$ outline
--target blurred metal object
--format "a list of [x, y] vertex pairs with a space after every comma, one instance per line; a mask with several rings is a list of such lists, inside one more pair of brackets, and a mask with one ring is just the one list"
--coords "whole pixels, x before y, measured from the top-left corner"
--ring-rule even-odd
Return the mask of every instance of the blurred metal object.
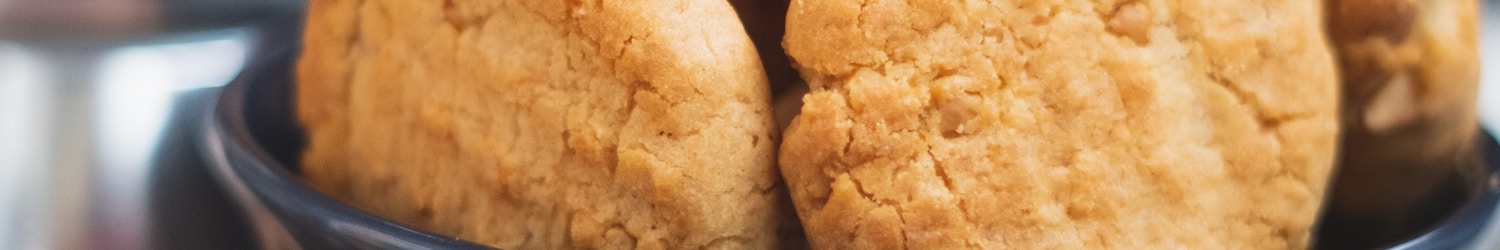
[[148, 249], [150, 237], [146, 187], [147, 174], [176, 91], [226, 84], [243, 64], [257, 35], [248, 27], [268, 19], [295, 16], [304, 6], [300, 0], [0, 0], [0, 249]]
[[105, 38], [116, 38], [149, 33], [148, 30], [156, 27], [161, 15], [158, 0], [48, 0], [44, 1], [26, 0], [0, 0], [0, 38], [11, 40], [41, 39], [80, 39], [99, 40]]
[[46, 182], [37, 177], [48, 177], [50, 169], [36, 166], [50, 166], [46, 148], [50, 147], [50, 116], [44, 115], [52, 112], [50, 102], [50, 87], [40, 85], [48, 79], [40, 79], [46, 74], [35, 62], [35, 56], [13, 44], [0, 43], [0, 122], [0, 157], [0, 246], [19, 247], [28, 249], [45, 248], [46, 242], [41, 239], [50, 229], [44, 221], [35, 219], [31, 216], [46, 216], [41, 212], [51, 205], [39, 199], [35, 189], [45, 187]]
[[7, 107], [4, 116], [26, 127], [5, 128], [21, 138], [0, 140], [6, 152], [0, 154], [24, 156], [6, 164], [5, 168], [18, 174], [6, 176], [8, 202], [20, 203], [4, 206], [20, 210], [7, 212], [4, 216], [11, 219], [0, 226], [10, 233], [0, 245], [69, 249], [139, 249], [145, 245], [146, 230], [144, 178], [168, 111], [172, 95], [177, 91], [226, 83], [243, 63], [248, 47], [246, 40], [250, 34], [242, 30], [228, 30], [218, 37], [202, 41], [134, 46], [96, 50], [77, 50], [73, 48], [12, 46], [26, 55], [0, 65], [21, 75], [41, 76], [27, 81], [6, 81], [4, 87], [24, 90], [9, 95], [26, 96], [16, 105]]
[[[1500, 0], [1486, 0], [1481, 5], [1483, 9], [1481, 13], [1479, 44], [1480, 62], [1481, 69], [1478, 105], [1479, 118], [1482, 125], [1491, 131], [1500, 131]], [[1479, 234], [1478, 238], [1463, 249], [1482, 250], [1500, 249], [1500, 216], [1492, 216], [1487, 225]], [[1492, 177], [1485, 182], [1490, 187], [1500, 187], [1500, 178]]]
[[115, 45], [121, 43], [158, 38], [163, 34], [167, 34], [241, 26], [261, 21], [268, 17], [300, 12], [305, 3], [297, 0], [0, 0], [0, 40]]

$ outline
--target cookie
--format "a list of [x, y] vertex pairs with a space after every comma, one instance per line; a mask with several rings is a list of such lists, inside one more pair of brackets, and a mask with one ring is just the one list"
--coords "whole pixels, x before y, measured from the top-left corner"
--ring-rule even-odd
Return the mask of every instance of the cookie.
[[1177, 1], [904, 1], [794, 0], [788, 14], [785, 48], [811, 89], [780, 147], [781, 170], [814, 249], [1091, 249], [1098, 248], [1143, 249], [1306, 248], [1335, 156], [1338, 96], [1334, 62], [1326, 45], [1320, 2], [1295, 0]]
[[1335, 248], [1369, 248], [1410, 238], [1440, 221], [1478, 190], [1482, 173], [1481, 159], [1474, 146], [1478, 130], [1476, 106], [1479, 74], [1476, 28], [1477, 5], [1475, 0], [1327, 0], [1328, 28], [1331, 40], [1337, 51], [1342, 78], [1343, 104], [1341, 118], [1344, 133], [1338, 178], [1332, 191], [1323, 231], [1328, 237], [1319, 242], [1347, 244]]
[[318, 0], [310, 2], [305, 48], [297, 73], [298, 116], [310, 137], [302, 164], [307, 181], [319, 190], [362, 209], [402, 223], [475, 242], [510, 249], [621, 248], [740, 248], [775, 249], [782, 243], [776, 236], [791, 213], [773, 161], [778, 138], [771, 114], [767, 80], [755, 50], [731, 6], [725, 1], [687, 0], [577, 2], [541, 0], [459, 0], [437, 1], [365, 0]]

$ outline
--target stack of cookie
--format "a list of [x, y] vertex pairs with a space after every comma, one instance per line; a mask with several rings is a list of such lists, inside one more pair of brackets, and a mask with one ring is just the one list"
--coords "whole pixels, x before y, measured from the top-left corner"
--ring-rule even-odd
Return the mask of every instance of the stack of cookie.
[[313, 0], [310, 5], [303, 57], [298, 67], [298, 116], [310, 137], [302, 164], [308, 183], [333, 197], [402, 223], [501, 248], [782, 249], [1122, 248], [1134, 249], [1307, 248], [1335, 162], [1340, 124], [1338, 68], [1325, 31], [1323, 3], [1297, 0], [1129, 1], [685, 0], [563, 1], [537, 0]]

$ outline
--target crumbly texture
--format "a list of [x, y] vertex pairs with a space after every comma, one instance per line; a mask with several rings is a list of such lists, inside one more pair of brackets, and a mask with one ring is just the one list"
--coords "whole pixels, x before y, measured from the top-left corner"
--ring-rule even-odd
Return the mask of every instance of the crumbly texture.
[[1479, 156], [1473, 147], [1478, 125], [1476, 107], [1479, 70], [1476, 45], [1476, 0], [1328, 0], [1328, 30], [1339, 56], [1344, 102], [1341, 118], [1344, 132], [1338, 179], [1333, 190], [1323, 232], [1331, 237], [1321, 242], [1351, 244], [1340, 248], [1370, 248], [1411, 237], [1439, 221], [1476, 191], [1482, 176]]
[[409, 225], [496, 247], [515, 249], [603, 248], [608, 249], [693, 249], [778, 248], [784, 218], [792, 216], [773, 161], [778, 139], [771, 115], [767, 82], [754, 48], [728, 2], [705, 0], [602, 1], [502, 0], [311, 0], [304, 51], [298, 70], [298, 113], [310, 137], [303, 163], [305, 178], [317, 189], [360, 208]]
[[1324, 40], [1320, 2], [1295, 0], [1197, 1], [1013, 1], [793, 0], [784, 46], [811, 88], [800, 114], [788, 129], [779, 156], [783, 174], [812, 245], [819, 249], [1097, 249], [1259, 249], [1306, 248], [1333, 161], [1337, 132], [1337, 91], [1333, 60]]

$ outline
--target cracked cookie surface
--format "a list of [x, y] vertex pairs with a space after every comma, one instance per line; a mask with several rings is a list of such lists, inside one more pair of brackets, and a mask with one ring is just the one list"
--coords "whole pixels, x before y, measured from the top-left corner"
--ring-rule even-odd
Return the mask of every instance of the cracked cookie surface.
[[777, 248], [783, 219], [791, 216], [774, 165], [775, 129], [769, 108], [769, 89], [755, 50], [728, 2], [701, 0], [629, 1], [477, 0], [418, 1], [388, 0], [311, 0], [304, 49], [298, 69], [298, 116], [311, 138], [302, 163], [306, 180], [319, 190], [362, 209], [413, 226], [501, 248], [520, 249], [606, 248], [673, 249]]
[[1306, 248], [1333, 161], [1337, 131], [1337, 90], [1334, 67], [1322, 33], [1319, 2], [1298, 0], [1230, 1], [1015, 1], [794, 0], [788, 14], [785, 48], [810, 86], [801, 113], [788, 128], [780, 150], [781, 170], [813, 247], [821, 249], [950, 249], [957, 248], [1072, 249], [1113, 248], [1259, 249]]

